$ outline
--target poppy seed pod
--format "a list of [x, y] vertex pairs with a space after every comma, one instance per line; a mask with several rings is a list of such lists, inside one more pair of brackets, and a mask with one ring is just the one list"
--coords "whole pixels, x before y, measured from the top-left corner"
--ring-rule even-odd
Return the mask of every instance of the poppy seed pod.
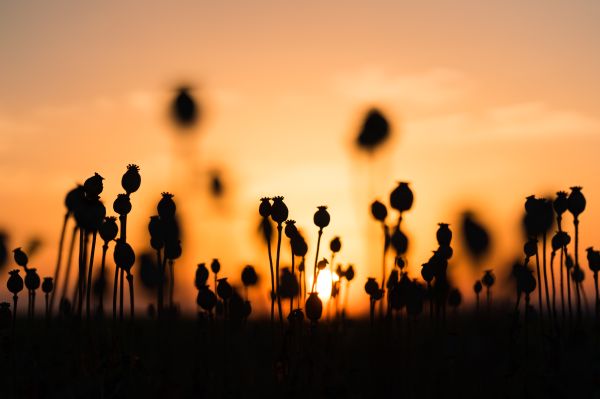
[[474, 285], [473, 288], [475, 293], [478, 294], [482, 291], [482, 285], [481, 281], [477, 280]]
[[327, 259], [324, 258], [317, 263], [317, 267], [319, 270], [323, 270], [327, 267], [328, 263]]
[[208, 286], [205, 286], [199, 290], [197, 297], [197, 304], [205, 310], [210, 311], [214, 308], [217, 302], [217, 298], [213, 291], [210, 290]]
[[306, 242], [302, 236], [298, 233], [295, 237], [293, 237], [291, 241], [292, 251], [295, 256], [304, 257], [308, 251], [308, 247]]
[[532, 272], [528, 270], [527, 269], [523, 275], [522, 287], [523, 291], [527, 294], [531, 294], [535, 289], [537, 284], [535, 277], [534, 277]]
[[313, 322], [317, 322], [321, 318], [323, 309], [323, 305], [321, 300], [316, 292], [311, 292], [305, 304], [306, 316]]
[[135, 254], [131, 246], [127, 243], [120, 239], [118, 239], [115, 246], [113, 258], [115, 263], [117, 267], [121, 268], [128, 273], [135, 262]]
[[456, 308], [461, 304], [462, 300], [462, 296], [460, 292], [457, 288], [451, 289], [448, 295], [448, 303], [451, 307]]
[[84, 183], [84, 187], [85, 193], [87, 198], [92, 199], [96, 198], [102, 193], [103, 189], [103, 182], [104, 178], [97, 173], [95, 173], [92, 177], [88, 178]]
[[561, 248], [566, 246], [570, 243], [571, 239], [569, 235], [564, 231], [558, 231], [553, 237], [551, 242], [553, 251], [556, 251]]
[[160, 200], [157, 206], [157, 211], [161, 219], [171, 219], [175, 216], [176, 206], [173, 200], [173, 194], [167, 192], [163, 192]]
[[524, 252], [527, 257], [532, 257], [533, 255], [534, 257], [537, 252], [537, 246], [538, 242], [537, 239], [529, 239], [524, 245]]
[[563, 191], [560, 191], [555, 194], [557, 195], [553, 203], [553, 207], [556, 214], [560, 216], [565, 212], [567, 211], [568, 207], [568, 200], [567, 193]]
[[124, 194], [122, 193], [117, 195], [117, 197], [113, 203], [113, 210], [118, 214], [122, 216], [129, 214], [132, 208], [131, 202], [128, 194]]
[[398, 226], [397, 226], [392, 234], [391, 239], [391, 243], [395, 250], [398, 256], [406, 253], [408, 246], [408, 239], [404, 233], [400, 230]]
[[14, 269], [9, 272], [10, 277], [7, 281], [7, 287], [9, 291], [15, 295], [19, 293], [19, 292], [23, 290], [24, 284], [22, 277], [19, 275], [19, 271], [18, 269]]
[[293, 239], [298, 233], [297, 227], [295, 225], [295, 221], [293, 220], [287, 220], [285, 223], [284, 233], [289, 239]]
[[413, 194], [410, 188], [406, 182], [400, 182], [396, 188], [391, 192], [390, 197], [390, 205], [401, 213], [408, 210], [412, 207], [413, 201], [414, 199]]
[[227, 278], [222, 278], [218, 280], [217, 289], [217, 295], [221, 298], [225, 300], [230, 299], [233, 294], [233, 290], [230, 284], [227, 282]]
[[13, 250], [13, 255], [14, 259], [17, 264], [18, 265], [25, 268], [27, 267], [28, 259], [27, 255], [22, 251], [20, 247], [17, 248]]
[[273, 203], [271, 209], [270, 215], [274, 222], [280, 224], [287, 220], [288, 216], [288, 209], [283, 201], [284, 197], [280, 196], [273, 197]]
[[581, 191], [583, 187], [575, 186], [571, 188], [571, 192], [568, 197], [568, 209], [571, 214], [576, 218], [585, 210], [586, 204], [586, 200], [584, 196]]
[[374, 108], [369, 110], [364, 121], [363, 125], [357, 138], [357, 143], [360, 148], [369, 151], [373, 151], [387, 140], [390, 134], [390, 128], [389, 123], [383, 114], [379, 110]]
[[396, 266], [402, 270], [403, 270], [405, 266], [405, 261], [401, 258], [403, 257], [397, 256], [395, 260]]
[[452, 237], [452, 232], [449, 228], [449, 225], [445, 223], [439, 223], [438, 225], [439, 227], [436, 233], [436, 237], [437, 241], [440, 246], [450, 246], [451, 241]]
[[426, 282], [429, 283], [433, 280], [434, 274], [433, 266], [429, 263], [423, 263], [421, 271], [421, 275]]
[[119, 229], [115, 217], [105, 217], [104, 221], [100, 227], [99, 232], [101, 239], [107, 243], [113, 240], [117, 237], [118, 231]]
[[453, 249], [449, 246], [440, 246], [436, 252], [440, 257], [447, 261], [448, 260], [452, 257], [453, 253]]
[[172, 241], [174, 240], [170, 240], [165, 243], [165, 249], [164, 253], [166, 258], [170, 260], [174, 260], [180, 258], [182, 254], [182, 249], [180, 240]]
[[81, 185], [77, 185], [77, 187], [68, 192], [65, 198], [65, 205], [70, 213], [74, 213], [78, 209], [81, 207], [82, 202], [85, 197], [85, 188]]
[[184, 127], [192, 126], [196, 121], [198, 117], [198, 108], [196, 102], [189, 92], [190, 89], [186, 87], [178, 88], [178, 93], [172, 104], [172, 116], [177, 123]]
[[344, 271], [344, 276], [348, 282], [353, 280], [355, 273], [353, 265], [349, 265], [345, 272]]
[[339, 252], [341, 249], [341, 241], [339, 237], [336, 237], [332, 239], [330, 243], [330, 250], [335, 253]]
[[137, 191], [141, 184], [141, 177], [139, 173], [139, 166], [132, 164], [127, 165], [127, 170], [122, 177], [121, 184], [126, 193], [130, 194]]
[[279, 293], [282, 298], [293, 298], [298, 295], [299, 289], [299, 284], [295, 274], [292, 274], [289, 268], [283, 268], [281, 271], [280, 284], [279, 289]]
[[581, 267], [577, 266], [573, 268], [572, 272], [572, 276], [573, 280], [577, 283], [581, 283], [584, 281], [585, 277], [585, 273]]
[[371, 205], [371, 213], [373, 217], [377, 220], [381, 222], [384, 222], [387, 216], [387, 210], [386, 206], [382, 203], [380, 201], [376, 200]]
[[398, 270], [394, 269], [393, 269], [390, 273], [386, 282], [386, 288], [390, 289], [397, 285], [399, 280], [399, 275]]
[[378, 283], [377, 283], [375, 278], [369, 277], [366, 282], [364, 287], [366, 292], [369, 296], [373, 297], [379, 289]]
[[534, 194], [526, 197], [525, 205], [524, 206], [526, 213], [534, 213], [536, 208], [536, 203], [537, 199]]
[[259, 200], [261, 201], [259, 207], [259, 214], [264, 218], [268, 218], [271, 214], [271, 207], [270, 198], [266, 197], [264, 197]]
[[215, 259], [212, 260], [211, 265], [211, 271], [215, 274], [219, 273], [219, 272], [221, 268], [219, 260], [215, 258]]
[[40, 287], [41, 281], [41, 280], [35, 268], [31, 268], [26, 270], [25, 281], [24, 279], [25, 287], [29, 290], [36, 290]]
[[566, 258], [565, 256], [565, 266], [568, 270], [569, 269], [573, 268], [574, 264], [574, 262], [572, 257], [570, 254], [567, 254]]
[[209, 276], [209, 272], [207, 268], [206, 267], [205, 263], [202, 263], [198, 264], [197, 269], [195, 275], [195, 279], [194, 283], [196, 288], [199, 289], [203, 288], [205, 286]]
[[246, 265], [242, 271], [242, 276], [241, 274], [243, 284], [247, 287], [256, 285], [258, 281], [258, 276], [253, 266], [249, 265]]
[[490, 287], [494, 284], [495, 280], [492, 270], [486, 270], [482, 279], [482, 283], [487, 287], [489, 288]]
[[45, 277], [43, 280], [41, 287], [43, 292], [46, 294], [48, 294], [52, 292], [54, 288], [54, 284], [53, 279], [52, 277]]
[[587, 255], [588, 265], [591, 271], [595, 273], [597, 273], [600, 269], [600, 252], [593, 249], [593, 247], [589, 247], [586, 251], [587, 251]]
[[328, 212], [327, 211], [327, 207], [325, 206], [318, 206], [316, 212], [313, 217], [314, 224], [321, 229], [329, 225], [330, 221], [330, 216]]
[[341, 265], [339, 263], [335, 271], [335, 272], [339, 279], [342, 279], [340, 278], [344, 277], [344, 272]]

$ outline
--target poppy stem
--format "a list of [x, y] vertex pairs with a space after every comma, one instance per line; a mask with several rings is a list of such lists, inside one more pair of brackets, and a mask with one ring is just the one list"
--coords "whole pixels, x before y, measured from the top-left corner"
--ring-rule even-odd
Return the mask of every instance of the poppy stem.
[[600, 299], [598, 281], [598, 272], [594, 270], [594, 276], [595, 296], [595, 307], [596, 321], [598, 321], [599, 317], [599, 313], [600, 309], [599, 304], [600, 306]]
[[[569, 323], [571, 324], [573, 320], [572, 304], [571, 295], [571, 277], [570, 268], [565, 267], [565, 277], [567, 281], [567, 294], [569, 319]], [[565, 257], [568, 257], [568, 254], [565, 247]]]
[[[69, 278], [71, 273], [72, 261], [72, 256], [74, 251], [74, 247], [77, 235], [78, 227], [76, 224], [73, 229], [71, 237], [67, 261], [67, 268], [65, 272], [63, 285], [60, 297], [60, 301], [59, 305], [62, 304], [66, 297], [68, 287], [69, 283]], [[52, 300], [51, 302], [51, 309], [52, 307]]]
[[276, 291], [278, 310], [280, 322], [283, 331], [283, 319], [282, 312], [281, 299], [279, 287], [280, 283], [280, 254], [282, 235], [282, 224], [278, 222], [277, 228], [278, 236], [277, 240], [276, 263]]
[[[265, 239], [267, 244], [269, 263], [270, 268], [271, 286], [271, 324], [273, 327], [274, 321], [274, 315], [275, 287], [274, 272], [272, 255], [270, 233], [269, 235], [265, 235]], [[268, 218], [264, 218], [264, 223], [269, 223], [267, 219]], [[216, 284], [215, 289], [216, 291]]]
[[117, 295], [119, 276], [119, 267], [115, 265], [115, 273], [113, 283], [114, 281], [113, 300], [113, 321], [116, 322], [117, 318]]
[[555, 276], [554, 269], [555, 251], [551, 251], [550, 266], [551, 277], [552, 297], [552, 312], [555, 324], [557, 325], [558, 321], [557, 320], [556, 297]]
[[[105, 284], [105, 266], [106, 256], [108, 249], [108, 242], [105, 242], [102, 247], [101, 271], [100, 278], [103, 279], [103, 283]], [[104, 285], [100, 291], [99, 306], [98, 310], [101, 316], [103, 317], [104, 313]]]
[[[382, 284], [381, 288], [385, 293], [386, 265], [386, 258], [388, 243], [388, 229], [386, 223], [382, 222], [384, 233], [384, 246], [382, 260]], [[383, 295], [380, 304], [380, 318], [383, 318], [383, 303], [385, 295]]]
[[542, 290], [541, 283], [542, 279], [540, 267], [539, 253], [538, 248], [536, 243], [536, 254], [535, 252], [536, 260], [537, 275], [538, 287], [539, 287], [538, 292], [538, 304], [540, 316], [540, 323], [543, 323], [543, 307]]
[[49, 306], [49, 295], [47, 292], [45, 295], [45, 308], [46, 312], [45, 312], [47, 321], [50, 317]]
[[374, 314], [375, 302], [371, 296], [370, 298], [370, 325], [372, 330], [374, 326]]
[[134, 292], [133, 275], [129, 272], [128, 272], [126, 277], [128, 282], [129, 287], [130, 299], [130, 315], [132, 322], [134, 319], [134, 313], [135, 315], [134, 308]]
[[97, 230], [94, 230], [92, 240], [89, 263], [88, 273], [87, 280], [86, 303], [86, 318], [89, 319], [90, 315], [90, 296], [92, 289], [91, 290], [92, 284], [92, 278], [94, 258], [96, 242], [97, 238]]
[[[579, 267], [578, 255], [579, 233], [579, 221], [578, 217], [574, 217], [575, 237], [575, 267]], [[579, 296], [579, 284], [577, 284], [577, 293], [578, 297], [577, 304], [577, 314], [578, 322], [581, 322], [581, 302]]]
[[58, 288], [58, 284], [62, 259], [64, 240], [66, 233], [66, 229], [70, 213], [68, 210], [65, 215], [61, 231], [61, 235], [60, 235], [58, 252], [57, 261], [55, 268], [54, 277], [53, 281], [55, 281], [56, 286], [52, 293], [50, 300], [50, 309], [52, 309], [54, 302], [54, 297], [56, 292]]
[[34, 317], [35, 311], [35, 296], [36, 298], [35, 290], [31, 290], [31, 319], [35, 318]]
[[[295, 279], [295, 258], [293, 252], [291, 254], [291, 265], [292, 275]], [[291, 295], [290, 298], [290, 316], [293, 310], [293, 305], [294, 295]]]
[[16, 322], [17, 312], [18, 296], [19, 295], [15, 294], [13, 296], [13, 321], [12, 326], [13, 336], [14, 334]]
[[561, 302], [561, 306], [562, 322], [564, 323], [566, 319], [565, 297], [564, 292], [564, 273], [565, 275], [564, 266], [564, 247], [560, 247], [560, 288]]
[[547, 234], [544, 232], [542, 240], [542, 246], [543, 254], [542, 252], [543, 268], [543, 273], [545, 293], [546, 298], [547, 312], [551, 320], [552, 313], [550, 301], [550, 296], [548, 283], [547, 272], [546, 250], [547, 242]]
[[156, 249], [157, 261], [157, 272], [158, 276], [157, 299], [157, 309], [159, 317], [162, 315], [163, 309], [163, 299], [164, 277], [164, 273], [163, 262], [161, 258], [161, 253], [160, 249]]
[[318, 274], [317, 270], [318, 254], [319, 256], [320, 243], [323, 231], [321, 227], [318, 232], [318, 237], [316, 253], [315, 257], [313, 281], [311, 292], [314, 292]]
[[173, 306], [174, 290], [175, 277], [174, 274], [174, 261], [171, 259], [169, 259], [169, 266], [170, 278], [169, 283], [170, 281], [169, 298], [169, 307], [172, 311]]
[[119, 297], [119, 320], [122, 322], [124, 318], [123, 310], [124, 296], [124, 269], [121, 268], [120, 272], [120, 276]]

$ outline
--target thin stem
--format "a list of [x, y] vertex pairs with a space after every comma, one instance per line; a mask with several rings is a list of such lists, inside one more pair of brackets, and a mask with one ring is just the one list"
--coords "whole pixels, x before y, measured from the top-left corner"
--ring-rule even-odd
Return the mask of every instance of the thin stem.
[[47, 292], [45, 295], [45, 309], [46, 319], [48, 319], [50, 318], [49, 305], [49, 295]]
[[278, 310], [280, 323], [283, 330], [283, 319], [282, 312], [281, 299], [279, 287], [280, 283], [280, 252], [282, 236], [282, 224], [278, 222], [277, 228], [278, 236], [277, 240], [276, 263], [276, 291]]
[[59, 277], [62, 259], [64, 240], [66, 233], [66, 229], [70, 213], [68, 210], [65, 215], [62, 227], [59, 241], [57, 262], [55, 268], [54, 277], [53, 282], [54, 280], [56, 286], [52, 292], [50, 300], [50, 309], [54, 308], [53, 307], [55, 294], [58, 288]]
[[[295, 258], [293, 252], [291, 254], [291, 265], [292, 275], [295, 279]], [[293, 305], [294, 295], [290, 296], [290, 314], [292, 313], [293, 309]]]
[[542, 290], [541, 283], [542, 279], [540, 267], [539, 252], [538, 253], [537, 243], [536, 246], [536, 255], [535, 253], [536, 258], [537, 278], [539, 290], [538, 288], [538, 304], [540, 316], [540, 322], [543, 323], [543, 309]]
[[323, 231], [321, 227], [318, 232], [317, 250], [316, 251], [314, 267], [313, 282], [311, 290], [311, 292], [314, 292], [317, 278], [317, 265], [321, 239]]
[[113, 300], [113, 321], [117, 321], [117, 293], [118, 289], [119, 273], [119, 267], [115, 265], [115, 271], [113, 283], [114, 283]]
[[[108, 249], [108, 242], [105, 242], [102, 247], [101, 271], [100, 277], [104, 280], [105, 278], [105, 266], [106, 256]], [[99, 307], [99, 312], [102, 317], [104, 314], [104, 287], [100, 290]], [[104, 284], [106, 284], [106, 281], [103, 281]]]
[[119, 318], [121, 322], [124, 318], [123, 313], [124, 292], [124, 269], [120, 268], [120, 277], [119, 298]]
[[[274, 323], [274, 319], [275, 289], [275, 282], [273, 262], [272, 255], [271, 246], [271, 242], [270, 238], [265, 233], [265, 239], [267, 244], [269, 263], [270, 268], [271, 286], [271, 325], [275, 324]], [[263, 221], [265, 223], [269, 223], [266, 217]]]
[[68, 255], [67, 262], [67, 268], [65, 272], [63, 285], [60, 297], [60, 301], [61, 305], [64, 300], [65, 300], [68, 287], [70, 272], [71, 274], [72, 259], [74, 251], [74, 247], [77, 235], [78, 226], [74, 226], [71, 237]]
[[18, 297], [17, 294], [14, 294], [13, 297], [13, 322], [12, 326], [13, 336], [14, 334], [16, 322], [17, 310]]
[[596, 319], [598, 322], [599, 317], [600, 301], [599, 291], [598, 280], [598, 272], [594, 270], [594, 276], [595, 296], [595, 307]]
[[556, 298], [555, 275], [554, 270], [554, 266], [555, 252], [554, 249], [551, 253], [550, 264], [551, 279], [552, 295], [552, 310], [553, 316], [555, 323], [557, 323], [557, 319]]
[[552, 313], [550, 301], [550, 295], [549, 291], [547, 273], [546, 250], [546, 246], [547, 236], [545, 232], [543, 235], [543, 242], [542, 247], [543, 251], [542, 255], [543, 263], [543, 274], [545, 291], [547, 310], [548, 313], [551, 317]]
[[[576, 216], [574, 220], [575, 234], [575, 267], [579, 267], [578, 255], [579, 233], [579, 221], [577, 217]], [[581, 302], [579, 296], [579, 284], [577, 284], [577, 296], [578, 294], [577, 303], [577, 316], [579, 323], [581, 320]]]
[[97, 229], [93, 233], [92, 243], [91, 246], [89, 264], [87, 280], [86, 303], [86, 318], [90, 318], [90, 299], [92, 288], [92, 278], [94, 258], [96, 241], [97, 237]]
[[134, 314], [135, 316], [134, 307], [134, 293], [133, 276], [132, 274], [128, 272], [126, 277], [129, 285], [130, 301], [130, 314], [131, 320], [134, 320]]
[[[169, 306], [172, 311], [173, 308], [174, 288], [175, 279], [174, 270], [174, 261], [170, 258], [168, 262], [169, 266], [170, 278], [169, 300]], [[216, 292], [216, 287], [215, 290]]]
[[161, 258], [161, 253], [160, 249], [156, 249], [157, 259], [157, 270], [158, 278], [157, 301], [157, 309], [159, 317], [163, 311], [163, 299], [164, 277], [164, 273], [163, 262]]

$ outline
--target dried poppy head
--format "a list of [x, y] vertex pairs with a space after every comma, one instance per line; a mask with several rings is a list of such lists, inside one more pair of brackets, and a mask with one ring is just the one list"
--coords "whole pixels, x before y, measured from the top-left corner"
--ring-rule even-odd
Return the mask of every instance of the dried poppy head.
[[323, 305], [321, 300], [316, 292], [311, 292], [305, 304], [306, 316], [313, 322], [317, 322], [321, 318], [323, 309]]
[[330, 243], [330, 250], [335, 253], [339, 252], [341, 249], [341, 242], [340, 238], [336, 236], [336, 237], [333, 238]]
[[357, 144], [360, 148], [371, 152], [381, 145], [388, 139], [390, 132], [390, 127], [388, 121], [378, 109], [373, 108], [369, 110], [366, 116], [357, 139]]
[[489, 288], [494, 284], [495, 280], [495, 278], [492, 270], [486, 270], [482, 279], [482, 282], [485, 286]]
[[379, 289], [378, 283], [377, 283], [375, 278], [369, 277], [366, 282], [364, 287], [366, 292], [369, 296], [373, 297]]
[[344, 273], [344, 275], [347, 281], [350, 281], [354, 279], [355, 273], [353, 265], [349, 265]]
[[177, 123], [183, 127], [190, 127], [194, 125], [198, 118], [198, 107], [195, 100], [190, 93], [190, 87], [180, 87], [172, 104], [172, 115], [176, 123]]
[[316, 212], [313, 217], [314, 224], [321, 229], [329, 225], [330, 221], [330, 216], [328, 212], [327, 211], [327, 207], [325, 206], [318, 206]]
[[380, 201], [376, 200], [371, 205], [371, 213], [373, 217], [377, 220], [381, 222], [384, 222], [387, 216], [387, 210], [386, 206], [382, 203]]
[[201, 263], [197, 265], [197, 269], [195, 275], [195, 279], [194, 283], [196, 288], [200, 289], [205, 286], [209, 276], [209, 272], [207, 268], [206, 267], [205, 263]]
[[54, 288], [53, 278], [51, 277], [45, 277], [43, 280], [41, 287], [43, 292], [46, 294], [48, 294], [52, 292]]
[[473, 288], [475, 293], [478, 294], [482, 291], [482, 285], [481, 281], [477, 280], [474, 285]]
[[163, 192], [161, 199], [157, 205], [157, 209], [159, 216], [163, 219], [171, 219], [175, 216], [176, 206], [173, 200], [173, 194], [167, 192]]
[[271, 207], [271, 213], [270, 215], [274, 222], [280, 224], [287, 220], [289, 211], [287, 207], [283, 201], [284, 197], [280, 196], [273, 197], [273, 203]]
[[247, 287], [256, 285], [258, 281], [258, 276], [253, 266], [250, 265], [246, 265], [242, 271], [242, 280], [243, 284]]
[[556, 193], [556, 197], [553, 203], [554, 211], [555, 209], [556, 214], [560, 216], [565, 212], [567, 211], [568, 207], [568, 199], [567, 193], [563, 191], [560, 191]]
[[227, 278], [222, 278], [218, 280], [217, 289], [217, 295], [221, 298], [225, 300], [230, 299], [233, 294], [233, 290], [230, 284], [227, 282]]
[[70, 213], [74, 213], [78, 209], [80, 208], [83, 201], [85, 197], [85, 188], [81, 185], [77, 185], [77, 187], [68, 192], [65, 199], [65, 205]]
[[119, 238], [116, 243], [113, 256], [116, 266], [124, 270], [128, 273], [135, 262], [135, 254], [131, 246], [126, 242]]
[[24, 251], [22, 251], [20, 247], [17, 248], [13, 250], [13, 255], [14, 259], [17, 264], [18, 265], [22, 267], [27, 268], [28, 258]]
[[85, 193], [87, 198], [92, 199], [96, 198], [102, 193], [103, 189], [103, 182], [104, 178], [97, 173], [96, 173], [84, 182], [84, 186]]
[[24, 281], [25, 285], [26, 288], [31, 291], [32, 290], [36, 290], [40, 287], [41, 281], [36, 269], [34, 268], [28, 268], [30, 269], [26, 269], [26, 273]]
[[219, 273], [221, 266], [219, 260], [215, 258], [215, 259], [212, 260], [210, 267], [211, 267], [211, 271], [215, 274]]
[[285, 223], [284, 233], [289, 239], [293, 239], [298, 233], [298, 231], [294, 220], [287, 220]]
[[130, 195], [122, 193], [117, 195], [117, 197], [113, 203], [113, 210], [118, 214], [122, 216], [126, 215], [131, 211], [132, 207], [129, 196]]
[[412, 191], [409, 186], [407, 182], [399, 182], [397, 187], [391, 192], [390, 197], [390, 203], [392, 207], [397, 210], [401, 213], [410, 209], [411, 209], [413, 203], [414, 197]]
[[449, 224], [443, 223], [439, 223], [438, 225], [439, 227], [436, 233], [436, 238], [440, 246], [447, 246], [449, 247], [451, 242], [452, 236], [452, 232], [449, 228]]
[[23, 288], [24, 287], [24, 283], [22, 278], [19, 274], [19, 270], [18, 269], [14, 269], [9, 272], [9, 278], [7, 281], [7, 287], [9, 291], [15, 295], [19, 293]]
[[271, 212], [271, 207], [270, 198], [266, 197], [260, 198], [259, 213], [261, 217], [266, 218], [270, 216]]
[[126, 193], [130, 194], [137, 191], [141, 184], [141, 177], [139, 173], [139, 166], [132, 164], [128, 164], [126, 173], [122, 177], [121, 184]]
[[571, 192], [568, 197], [568, 209], [571, 214], [576, 218], [585, 210], [586, 204], [586, 200], [584, 196], [581, 191], [583, 187], [575, 186], [571, 188]]
[[323, 258], [317, 263], [317, 267], [319, 270], [323, 270], [327, 267], [328, 263], [327, 259]]
[[100, 227], [99, 232], [100, 236], [105, 243], [107, 243], [113, 240], [117, 237], [118, 231], [118, 226], [116, 222], [116, 217], [105, 217], [104, 221]]

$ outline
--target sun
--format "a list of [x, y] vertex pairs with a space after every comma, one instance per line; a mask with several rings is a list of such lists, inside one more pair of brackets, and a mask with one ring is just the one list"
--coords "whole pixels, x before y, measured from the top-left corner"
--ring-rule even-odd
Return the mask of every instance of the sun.
[[[318, 275], [315, 289], [318, 293], [319, 298], [323, 301], [327, 301], [331, 296], [332, 287], [332, 283], [339, 280], [339, 276], [334, 273], [332, 274], [330, 270], [326, 269], [320, 271]], [[312, 285], [313, 279], [311, 275], [308, 282], [310, 288]]]

